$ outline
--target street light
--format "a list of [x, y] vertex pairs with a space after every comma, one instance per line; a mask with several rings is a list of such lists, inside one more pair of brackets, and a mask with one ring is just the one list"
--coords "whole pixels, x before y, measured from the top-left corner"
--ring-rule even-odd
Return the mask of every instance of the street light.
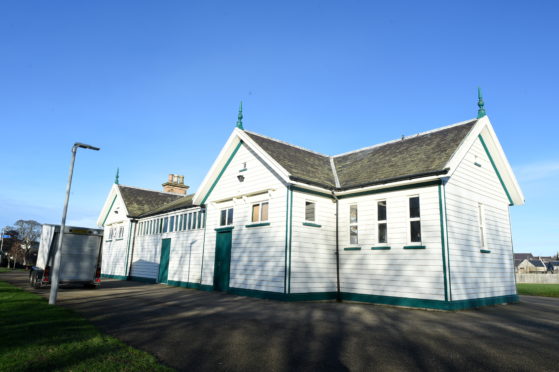
[[69, 177], [66, 192], [65, 204], [64, 205], [60, 230], [59, 237], [54, 259], [50, 293], [49, 304], [53, 305], [56, 304], [59, 280], [59, 273], [61, 256], [61, 252], [64, 233], [66, 217], [70, 194], [71, 185], [72, 181], [73, 171], [77, 148], [83, 148], [98, 151], [100, 148], [77, 142], [72, 146], [72, 155], [69, 173]]

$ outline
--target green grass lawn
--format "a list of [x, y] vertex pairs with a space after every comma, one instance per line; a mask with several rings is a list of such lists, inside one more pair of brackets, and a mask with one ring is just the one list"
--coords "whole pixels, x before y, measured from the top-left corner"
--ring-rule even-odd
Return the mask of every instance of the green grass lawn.
[[525, 295], [543, 296], [550, 297], [559, 297], [559, 284], [542, 284], [522, 283], [518, 283], [517, 286], [518, 294]]
[[0, 371], [168, 371], [172, 370], [159, 364], [155, 358], [147, 353], [132, 348], [112, 337], [102, 334], [93, 325], [73, 311], [59, 306], [52, 306], [43, 298], [35, 294], [23, 291], [4, 282], [0, 282]]

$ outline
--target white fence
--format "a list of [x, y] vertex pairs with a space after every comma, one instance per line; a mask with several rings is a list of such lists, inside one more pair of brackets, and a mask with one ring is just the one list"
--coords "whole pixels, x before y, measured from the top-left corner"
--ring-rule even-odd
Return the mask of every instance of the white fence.
[[549, 274], [516, 274], [516, 283], [529, 283], [550, 284], [559, 284], [559, 274]]

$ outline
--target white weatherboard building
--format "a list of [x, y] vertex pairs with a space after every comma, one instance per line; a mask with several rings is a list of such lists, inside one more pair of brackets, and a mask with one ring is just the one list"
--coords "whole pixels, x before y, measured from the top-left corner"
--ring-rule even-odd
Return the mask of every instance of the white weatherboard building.
[[479, 118], [405, 138], [336, 156], [323, 155], [242, 129], [241, 118], [195, 194], [183, 195], [146, 190], [114, 184], [100, 215], [98, 224], [106, 229], [103, 250], [102, 272], [105, 277], [146, 281], [265, 298], [287, 300], [311, 300], [336, 299], [449, 310], [517, 301], [508, 206], [524, 204], [524, 197], [487, 116], [481, 108]]

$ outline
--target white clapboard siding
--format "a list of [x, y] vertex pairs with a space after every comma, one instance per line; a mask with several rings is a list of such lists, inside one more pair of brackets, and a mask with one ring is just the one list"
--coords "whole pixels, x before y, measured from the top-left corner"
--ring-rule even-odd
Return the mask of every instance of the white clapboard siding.
[[[459, 300], [516, 294], [512, 253], [512, 239], [509, 221], [508, 199], [487, 155], [479, 139], [472, 146], [451, 177], [445, 188], [445, 202], [447, 217], [448, 244], [451, 290], [452, 300]], [[486, 248], [491, 253], [480, 253], [481, 245], [478, 215], [478, 203], [483, 203], [485, 216], [485, 232]]]
[[[339, 201], [340, 227], [340, 271], [342, 292], [424, 299], [444, 300], [444, 282], [441, 237], [439, 199], [437, 185], [343, 199]], [[420, 196], [420, 206], [422, 243], [411, 243], [409, 236], [409, 200], [410, 196]], [[387, 243], [378, 243], [377, 204], [381, 200], [387, 200]], [[349, 211], [352, 204], [358, 205], [358, 244], [350, 244], [349, 227]], [[427, 248], [415, 250], [402, 248], [409, 245], [422, 245]], [[391, 250], [370, 250], [375, 246], [390, 246]], [[344, 251], [344, 247], [360, 247], [361, 250]]]
[[[290, 293], [331, 292], [336, 291], [336, 259], [335, 255], [336, 223], [335, 216], [336, 206], [330, 198], [294, 191], [292, 207], [292, 233], [290, 270], [289, 271]], [[315, 219], [314, 223], [320, 225], [320, 227], [302, 225], [305, 221], [305, 201], [315, 202]]]
[[[104, 233], [102, 249], [101, 274], [108, 275], [122, 276], [126, 275], [126, 258], [128, 251], [128, 242], [131, 223], [127, 217], [126, 219], [124, 203], [117, 193], [116, 198], [111, 208], [107, 213], [104, 222]], [[117, 237], [118, 231], [121, 226], [124, 227], [124, 234], [122, 239]], [[109, 240], [109, 231], [115, 228], [115, 235]]]
[[[234, 218], [232, 238], [230, 276], [229, 287], [276, 292], [284, 292], [285, 248], [285, 240], [286, 188], [275, 174], [243, 143], [214, 188], [207, 200], [207, 226], [204, 247], [202, 283], [206, 285], [213, 285], [213, 277], [215, 261], [216, 228], [219, 227], [220, 209], [234, 207]], [[269, 217], [267, 221], [271, 225], [255, 227], [245, 227], [251, 223], [251, 209], [253, 204], [264, 201], [269, 202]], [[237, 175], [244, 175], [244, 182], [239, 182]]]

